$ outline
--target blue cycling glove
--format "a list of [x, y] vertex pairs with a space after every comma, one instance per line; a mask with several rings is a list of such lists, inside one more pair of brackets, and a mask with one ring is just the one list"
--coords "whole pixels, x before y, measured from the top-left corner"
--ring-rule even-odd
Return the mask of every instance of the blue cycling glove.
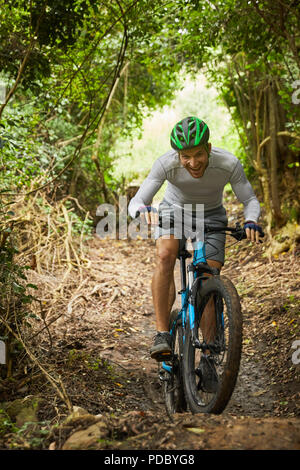
[[146, 205], [148, 206], [143, 206], [139, 207], [136, 213], [136, 217], [137, 217], [142, 213], [146, 213], [146, 212], [150, 213], [151, 212], [156, 213], [158, 212], [156, 208], [150, 205]]
[[244, 229], [248, 229], [246, 228], [252, 229], [259, 232], [260, 236], [264, 237], [264, 231], [263, 233], [262, 227], [254, 222], [250, 221], [246, 221], [244, 225]]

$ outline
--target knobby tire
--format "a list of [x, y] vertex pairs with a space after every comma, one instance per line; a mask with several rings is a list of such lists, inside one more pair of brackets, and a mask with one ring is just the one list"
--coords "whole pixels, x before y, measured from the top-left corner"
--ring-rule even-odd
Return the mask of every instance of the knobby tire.
[[[242, 316], [240, 302], [238, 294], [234, 286], [230, 280], [223, 276], [214, 276], [203, 282], [198, 292], [196, 299], [196, 317], [200, 315], [201, 307], [201, 298], [203, 306], [203, 299], [207, 299], [213, 295], [223, 299], [223, 306], [226, 311], [228, 330], [228, 335], [226, 347], [226, 359], [223, 365], [224, 369], [221, 377], [219, 377], [219, 384], [217, 392], [208, 394], [208, 403], [199, 400], [199, 385], [196, 385], [197, 378], [195, 372], [196, 368], [195, 359], [196, 354], [195, 349], [191, 341], [191, 334], [188, 322], [184, 347], [183, 374], [184, 389], [186, 400], [192, 413], [209, 413], [220, 414], [226, 407], [232, 395], [236, 382], [239, 370], [240, 361], [242, 346]], [[200, 322], [198, 317], [198, 324], [200, 332]], [[196, 351], [200, 356], [200, 349]]]
[[179, 311], [177, 309], [171, 312], [169, 326], [169, 330], [173, 329], [173, 339], [172, 346], [173, 358], [169, 363], [172, 367], [172, 374], [166, 372], [168, 380], [164, 381], [164, 388], [165, 404], [167, 412], [170, 417], [175, 413], [180, 413], [186, 411], [187, 408], [185, 398], [183, 383], [182, 366], [183, 344], [183, 333], [181, 320], [175, 322], [178, 316]]

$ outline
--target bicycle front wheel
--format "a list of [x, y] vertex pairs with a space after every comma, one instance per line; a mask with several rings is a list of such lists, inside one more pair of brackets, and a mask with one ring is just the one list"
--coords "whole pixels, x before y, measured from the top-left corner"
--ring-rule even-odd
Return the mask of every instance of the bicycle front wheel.
[[[196, 313], [196, 330], [198, 342], [198, 347], [193, 340], [191, 332], [188, 325], [184, 348], [183, 372], [185, 395], [192, 413], [209, 413], [220, 414], [227, 405], [234, 389], [238, 374], [242, 347], [242, 317], [239, 296], [232, 282], [226, 277], [215, 276], [203, 282], [197, 293], [195, 309]], [[209, 309], [210, 315], [213, 315], [214, 320], [210, 321], [213, 331], [213, 340], [209, 342], [204, 337], [202, 329], [204, 330], [202, 318], [205, 309]], [[203, 367], [203, 360], [212, 369], [208, 371], [213, 379], [213, 388], [205, 387], [205, 374], [208, 370]], [[203, 351], [199, 346], [206, 342], [209, 349]], [[209, 361], [206, 361], [209, 353]]]
[[168, 415], [171, 416], [175, 413], [180, 413], [186, 411], [186, 404], [183, 385], [182, 370], [183, 342], [183, 335], [181, 319], [178, 319], [179, 310], [177, 309], [172, 311], [170, 317], [169, 329], [172, 337], [172, 360], [166, 364], [170, 368], [168, 372], [165, 373], [164, 387], [165, 403]]

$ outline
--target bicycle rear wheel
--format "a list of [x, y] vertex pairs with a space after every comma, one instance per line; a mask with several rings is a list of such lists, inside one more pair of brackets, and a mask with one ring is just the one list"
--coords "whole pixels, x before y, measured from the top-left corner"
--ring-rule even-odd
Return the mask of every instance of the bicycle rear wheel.
[[167, 412], [170, 417], [173, 414], [182, 412], [186, 410], [186, 404], [183, 386], [182, 369], [183, 343], [183, 335], [181, 318], [178, 321], [178, 316], [179, 310], [177, 309], [172, 311], [170, 317], [169, 329], [172, 336], [172, 360], [165, 364], [171, 368], [169, 372], [165, 371], [164, 389], [165, 403]]
[[200, 363], [203, 352], [200, 348], [195, 347], [192, 342], [191, 332], [188, 325], [184, 347], [184, 353], [183, 372], [185, 395], [190, 408], [193, 413], [209, 413], [220, 414], [225, 408], [229, 401], [235, 386], [239, 369], [242, 346], [242, 317], [239, 296], [234, 286], [228, 278], [216, 276], [203, 282], [196, 295], [196, 329], [200, 345], [204, 340], [200, 326], [200, 319], [207, 304], [213, 295], [214, 303], [215, 327], [215, 337], [213, 343], [208, 344], [213, 364], [212, 369], [217, 381], [217, 390], [209, 393], [203, 386], [204, 380], [202, 375]]

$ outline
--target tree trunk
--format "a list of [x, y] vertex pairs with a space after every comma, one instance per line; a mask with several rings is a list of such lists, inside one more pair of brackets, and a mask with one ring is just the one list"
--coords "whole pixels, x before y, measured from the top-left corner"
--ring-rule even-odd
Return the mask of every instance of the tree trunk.
[[112, 88], [103, 114], [99, 123], [97, 131], [97, 136], [96, 141], [94, 145], [92, 159], [95, 163], [97, 172], [100, 178], [101, 183], [102, 187], [102, 191], [104, 198], [105, 202], [108, 202], [109, 192], [107, 187], [105, 181], [104, 175], [99, 162], [98, 156], [100, 148], [102, 135], [103, 126], [114, 95], [119, 83], [119, 81], [122, 76], [126, 71], [129, 65], [129, 60], [123, 67]]
[[281, 211], [280, 204], [278, 185], [278, 174], [277, 151], [278, 147], [277, 145], [276, 110], [276, 106], [274, 92], [273, 83], [271, 83], [268, 89], [269, 106], [270, 138], [270, 170], [271, 190], [274, 220], [277, 226], [281, 226], [284, 220], [284, 218]]
[[7, 95], [4, 102], [0, 107], [0, 119], [3, 112], [8, 103], [12, 97], [15, 93], [18, 86], [21, 80], [22, 76], [27, 64], [30, 54], [31, 54], [36, 41], [36, 36], [40, 26], [40, 23], [46, 11], [47, 4], [46, 1], [44, 5], [43, 5], [41, 13], [38, 18], [35, 30], [31, 33], [30, 41], [23, 59], [19, 67], [17, 75], [14, 83]]

